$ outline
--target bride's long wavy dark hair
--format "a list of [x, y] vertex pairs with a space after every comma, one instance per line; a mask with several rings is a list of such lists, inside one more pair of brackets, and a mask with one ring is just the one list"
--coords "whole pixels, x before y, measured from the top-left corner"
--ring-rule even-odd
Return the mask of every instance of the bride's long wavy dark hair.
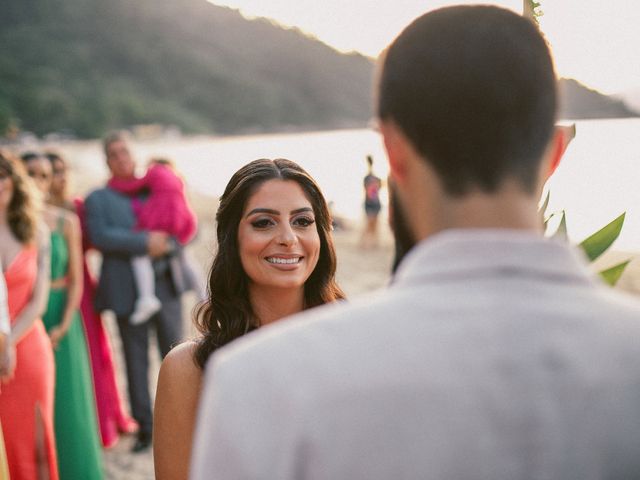
[[238, 244], [238, 228], [246, 203], [260, 185], [269, 180], [276, 179], [294, 181], [300, 185], [313, 208], [317, 229], [320, 239], [320, 251], [317, 265], [305, 283], [304, 290], [304, 309], [345, 298], [344, 294], [335, 280], [336, 256], [331, 233], [331, 219], [327, 204], [317, 184], [307, 172], [294, 162], [284, 159], [258, 159], [244, 166], [233, 175], [224, 192], [216, 215], [218, 248], [210, 271], [208, 285], [208, 300], [197, 308], [195, 318], [196, 327], [202, 335], [194, 354], [197, 365], [202, 369], [213, 351], [259, 326], [249, 299], [248, 279], [240, 260]]

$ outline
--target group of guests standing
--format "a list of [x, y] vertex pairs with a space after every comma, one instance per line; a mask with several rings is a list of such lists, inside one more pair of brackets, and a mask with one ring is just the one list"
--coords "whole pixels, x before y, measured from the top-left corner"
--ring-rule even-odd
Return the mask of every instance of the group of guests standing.
[[16, 158], [4, 151], [0, 156], [0, 258], [2, 262], [2, 291], [7, 294], [0, 297], [0, 311], [7, 310], [9, 320], [0, 350], [0, 373], [2, 380], [0, 391], [0, 419], [5, 441], [7, 475], [14, 479], [49, 478], [78, 478], [99, 479], [103, 477], [101, 446], [112, 447], [121, 433], [135, 431], [135, 422], [125, 413], [117, 389], [110, 344], [99, 314], [93, 306], [95, 286], [83, 253], [90, 245], [83, 233], [78, 214], [83, 218], [82, 200], [72, 201], [67, 194], [67, 164], [59, 154], [27, 152]]

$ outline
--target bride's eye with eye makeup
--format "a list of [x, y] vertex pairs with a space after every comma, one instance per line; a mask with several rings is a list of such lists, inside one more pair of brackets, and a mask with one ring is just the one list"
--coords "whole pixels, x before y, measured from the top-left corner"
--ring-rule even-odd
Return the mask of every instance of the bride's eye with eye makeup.
[[270, 219], [266, 218], [261, 218], [253, 221], [251, 223], [252, 226], [257, 229], [263, 229], [267, 228], [272, 225], [273, 225], [274, 222]]
[[304, 227], [308, 227], [314, 224], [315, 223], [315, 219], [309, 216], [303, 216], [297, 218], [292, 222], [295, 226]]

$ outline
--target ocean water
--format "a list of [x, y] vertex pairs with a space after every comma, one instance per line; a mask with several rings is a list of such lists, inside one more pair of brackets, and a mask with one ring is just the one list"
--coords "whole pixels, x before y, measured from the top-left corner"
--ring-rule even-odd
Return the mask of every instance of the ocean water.
[[549, 211], [557, 211], [566, 210], [568, 234], [572, 240], [578, 242], [605, 225], [625, 211], [626, 217], [622, 232], [615, 245], [616, 249], [636, 252], [640, 251], [640, 119], [615, 119], [607, 120], [579, 121], [576, 125], [577, 132], [575, 138], [569, 146], [559, 167], [547, 184], [550, 195]]
[[[141, 167], [150, 156], [161, 155], [174, 159], [190, 189], [219, 197], [233, 172], [246, 163], [255, 159], [284, 157], [298, 162], [318, 181], [328, 201], [333, 201], [335, 212], [349, 219], [359, 222], [363, 215], [363, 201], [362, 180], [366, 172], [365, 156], [369, 154], [374, 158], [374, 172], [386, 179], [388, 168], [380, 135], [369, 129], [357, 129], [302, 133], [223, 137], [198, 137], [133, 143], [133, 151]], [[551, 191], [549, 211], [566, 210], [568, 232], [572, 240], [579, 241], [603, 226], [622, 212], [627, 212], [626, 223], [615, 247], [623, 250], [640, 251], [640, 119], [576, 121], [577, 134], [567, 150], [560, 166], [546, 187]], [[63, 149], [77, 168], [90, 170], [99, 176], [107, 177], [103, 157], [97, 142], [67, 146]], [[383, 203], [387, 202], [386, 189], [382, 189], [381, 196]]]

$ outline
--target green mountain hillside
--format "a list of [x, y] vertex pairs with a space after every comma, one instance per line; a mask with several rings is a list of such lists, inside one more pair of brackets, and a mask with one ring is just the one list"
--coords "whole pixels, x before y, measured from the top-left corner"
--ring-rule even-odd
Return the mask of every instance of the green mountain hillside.
[[[264, 19], [247, 20], [234, 10], [216, 6], [204, 0], [4, 0], [0, 9], [0, 137], [14, 127], [41, 135], [51, 132], [69, 131], [79, 137], [96, 137], [111, 129], [143, 124], [175, 125], [187, 133], [227, 133], [334, 128], [365, 125], [372, 116], [372, 94], [373, 60], [357, 54], [344, 55], [294, 29], [285, 29]], [[568, 118], [591, 118], [634, 115], [622, 103], [592, 91], [572, 80], [563, 81], [560, 85], [566, 96], [561, 113]]]
[[106, 130], [134, 124], [157, 123], [176, 125], [188, 132], [211, 132], [266, 131], [287, 128], [330, 128], [344, 126], [364, 126], [371, 116], [372, 60], [359, 55], [344, 55], [294, 30], [284, 29], [265, 20], [249, 21], [233, 10], [213, 5], [204, 0], [21, 0], [4, 3], [0, 20], [0, 133], [12, 125], [40, 134], [69, 128], [81, 137], [101, 136]]

